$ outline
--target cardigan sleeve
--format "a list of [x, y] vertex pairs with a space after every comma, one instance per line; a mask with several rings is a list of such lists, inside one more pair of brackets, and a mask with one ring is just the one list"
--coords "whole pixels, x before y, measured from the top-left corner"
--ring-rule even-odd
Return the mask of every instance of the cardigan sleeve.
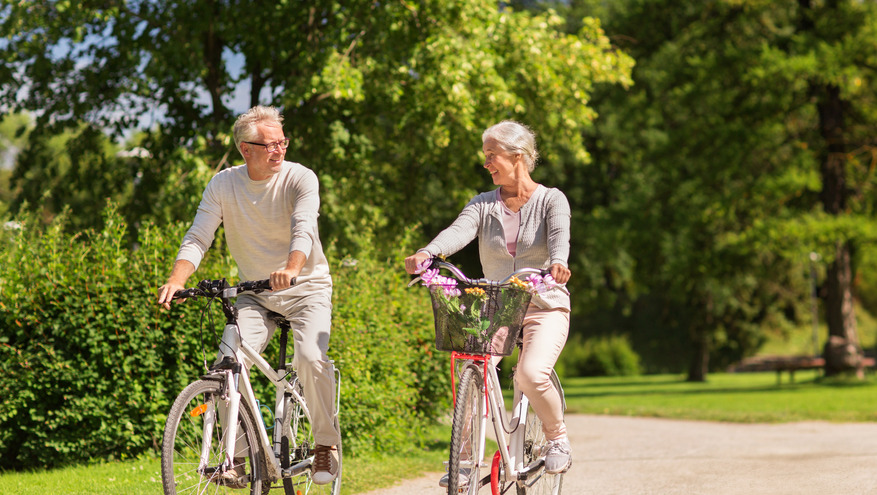
[[547, 205], [547, 210], [545, 217], [548, 238], [549, 260], [549, 265], [558, 263], [568, 267], [568, 261], [570, 249], [570, 240], [571, 210], [567, 199], [564, 194], [557, 189], [552, 189], [551, 197]]
[[481, 209], [483, 202], [479, 201], [479, 195], [472, 199], [463, 209], [451, 225], [442, 231], [425, 247], [420, 251], [425, 251], [432, 256], [442, 255], [449, 256], [456, 253], [477, 237], [481, 224]]

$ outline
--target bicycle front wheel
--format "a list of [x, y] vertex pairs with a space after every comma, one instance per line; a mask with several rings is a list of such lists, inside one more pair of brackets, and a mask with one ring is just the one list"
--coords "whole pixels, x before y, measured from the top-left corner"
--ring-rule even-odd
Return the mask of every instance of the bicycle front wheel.
[[454, 410], [448, 468], [448, 495], [456, 495], [460, 493], [476, 494], [480, 486], [479, 470], [482, 457], [481, 447], [482, 421], [484, 414], [484, 401], [482, 373], [474, 366], [468, 366], [462, 372], [458, 388]]
[[[313, 463], [314, 451], [316, 445], [312, 423], [301, 403], [292, 399], [286, 409], [289, 413], [288, 429], [284, 424], [284, 431], [288, 432], [283, 438], [281, 444], [281, 466], [285, 468], [309, 461]], [[320, 485], [313, 482], [313, 470], [306, 469], [292, 476], [282, 479], [285, 495], [339, 495], [342, 477], [343, 465], [342, 446], [339, 442], [336, 446], [338, 458], [338, 472], [336, 477], [330, 484]], [[337, 414], [335, 420], [335, 427], [339, 429], [339, 422]]]
[[[544, 434], [541, 421], [533, 410], [532, 405], [528, 405], [524, 426], [524, 447], [523, 457], [524, 465], [527, 466], [545, 455], [547, 448], [547, 441]], [[547, 474], [543, 468], [538, 474], [523, 484], [517, 484], [517, 495], [559, 495], [561, 490], [563, 474]], [[556, 375], [552, 369], [551, 382], [562, 395], [562, 389]]]
[[[166, 424], [163, 438], [161, 468], [165, 495], [203, 494], [239, 494], [248, 484], [250, 495], [262, 495], [262, 481], [265, 472], [264, 461], [257, 439], [255, 421], [246, 404], [241, 403], [235, 453], [227, 456], [224, 429], [220, 423], [220, 406], [224, 411], [228, 401], [221, 396], [221, 382], [212, 380], [199, 380], [186, 387], [173, 403]], [[226, 458], [233, 459], [234, 476], [224, 475], [221, 468]]]

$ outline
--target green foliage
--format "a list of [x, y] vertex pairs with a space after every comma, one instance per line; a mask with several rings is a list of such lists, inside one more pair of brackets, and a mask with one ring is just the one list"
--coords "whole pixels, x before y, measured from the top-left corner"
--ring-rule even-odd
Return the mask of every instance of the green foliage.
[[[57, 466], [94, 459], [127, 458], [158, 450], [165, 417], [176, 394], [202, 371], [215, 354], [214, 336], [222, 331], [221, 315], [214, 315], [214, 326], [200, 327], [203, 301], [177, 305], [167, 313], [154, 304], [155, 288], [166, 276], [185, 228], [181, 223], [161, 230], [147, 224], [140, 229], [138, 249], [130, 250], [126, 238], [127, 226], [113, 207], [106, 209], [103, 229], [66, 234], [67, 213], [58, 216], [45, 228], [33, 215], [19, 215], [20, 230], [0, 230], [0, 356], [7, 365], [0, 381], [0, 468], [13, 469]], [[447, 405], [447, 381], [443, 356], [433, 354], [426, 294], [406, 289], [399, 259], [378, 262], [367, 252], [355, 268], [336, 267], [335, 314], [331, 354], [343, 372], [344, 397], [342, 405], [343, 431], [352, 454], [357, 448], [392, 449], [418, 440], [415, 432]], [[201, 278], [231, 277], [234, 268], [220, 246], [210, 251], [196, 275]]]
[[[10, 179], [12, 213], [35, 209], [47, 221], [66, 207], [76, 213], [67, 217], [65, 224], [69, 232], [98, 228], [102, 225], [103, 206], [108, 200], [119, 206], [119, 212], [129, 226], [129, 242], [136, 242], [138, 226], [148, 222], [164, 225], [181, 220], [190, 220], [197, 206], [207, 182], [226, 161], [219, 161], [218, 167], [210, 166], [204, 156], [209, 156], [205, 139], [197, 139], [188, 147], [169, 147], [168, 138], [152, 133], [138, 135], [131, 145], [138, 144], [131, 150], [123, 151], [95, 126], [83, 125], [74, 130], [55, 135], [39, 132], [31, 132], [25, 148], [20, 152]], [[218, 138], [233, 148], [232, 139], [226, 134]]]
[[626, 336], [602, 336], [585, 339], [575, 333], [569, 338], [556, 366], [556, 370], [561, 377], [608, 376], [635, 376], [641, 374], [640, 359], [631, 346], [630, 339]]
[[[872, 33], [877, 10], [872, 2], [791, 2], [734, 1], [684, 2], [629, 0], [608, 3], [585, 0], [570, 3], [571, 12], [582, 12], [595, 3], [604, 29], [636, 62], [631, 89], [601, 86], [593, 99], [600, 118], [586, 136], [595, 169], [570, 169], [580, 186], [568, 190], [573, 212], [573, 231], [588, 233], [573, 239], [573, 265], [580, 268], [572, 282], [580, 333], [626, 333], [635, 348], [651, 366], [675, 371], [670, 360], [696, 376], [756, 351], [762, 340], [759, 327], [788, 328], [808, 316], [808, 254], [818, 252], [824, 265], [833, 261], [838, 240], [849, 240], [863, 251], [873, 249], [874, 154], [873, 145], [875, 80]], [[842, 97], [850, 99], [844, 115], [843, 151], [846, 163], [839, 179], [849, 195], [839, 215], [822, 214], [828, 182], [823, 173], [829, 143], [819, 127], [825, 84], [836, 84]], [[578, 25], [571, 13], [569, 26]]]
[[[109, 6], [41, 0], [4, 5], [0, 19], [0, 35], [5, 40], [2, 69], [13, 83], [0, 87], [0, 103], [12, 109], [38, 109], [38, 127], [48, 135], [60, 135], [60, 127], [79, 129], [83, 122], [121, 137], [125, 128], [157, 130], [144, 142], [131, 142], [151, 153], [152, 159], [106, 157], [95, 147], [89, 175], [102, 195], [114, 197], [132, 227], [153, 212], [158, 220], [194, 209], [184, 174], [200, 160], [211, 170], [240, 162], [226, 136], [233, 122], [232, 91], [249, 82], [251, 103], [274, 104], [282, 109], [292, 143], [286, 157], [315, 169], [323, 187], [322, 232], [346, 254], [356, 251], [364, 223], [371, 227], [378, 243], [389, 245], [412, 225], [422, 223], [427, 236], [439, 231], [476, 192], [491, 185], [479, 162], [480, 134], [486, 127], [506, 118], [522, 119], [538, 133], [547, 170], [564, 154], [584, 163], [589, 157], [580, 137], [597, 116], [589, 104], [596, 84], [629, 84], [632, 59], [612, 46], [594, 18], [585, 19], [573, 32], [564, 32], [565, 20], [550, 11], [535, 14], [503, 7], [487, 0], [391, 2], [321, 0], [313, 2], [274, 2], [257, 16], [239, 16], [252, 7], [241, 0], [176, 2], [142, 1]], [[47, 153], [30, 157], [22, 186], [32, 192], [25, 197], [33, 208], [46, 187], [57, 203], [45, 206], [53, 215], [77, 195], [87, 196], [93, 188], [64, 189], [65, 168]], [[76, 209], [89, 218], [83, 225], [98, 225], [99, 217], [90, 208]], [[182, 145], [198, 158], [175, 156]], [[157, 202], [168, 197], [190, 204]], [[548, 176], [564, 178], [563, 169]]]
[[132, 253], [127, 247], [125, 228], [115, 211], [109, 209], [102, 232], [87, 231], [74, 237], [64, 233], [67, 214], [58, 216], [44, 231], [34, 216], [20, 216], [21, 229], [3, 238], [0, 274], [0, 325], [4, 330], [0, 345], [7, 371], [0, 381], [0, 393], [7, 398], [0, 414], [0, 449], [5, 469], [63, 464], [95, 458], [133, 456], [158, 445], [161, 433], [161, 419], [169, 407], [172, 394], [182, 383], [182, 370], [198, 347], [175, 332], [174, 320], [161, 320], [156, 306], [148, 301], [154, 291], [154, 256], [171, 257], [173, 246], [146, 230], [142, 239], [143, 249]]

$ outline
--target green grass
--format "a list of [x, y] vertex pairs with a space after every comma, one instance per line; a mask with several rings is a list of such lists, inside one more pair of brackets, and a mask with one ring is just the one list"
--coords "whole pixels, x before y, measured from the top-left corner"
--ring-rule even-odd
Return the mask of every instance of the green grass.
[[0, 477], [0, 493], [20, 495], [38, 494], [53, 495], [63, 494], [68, 495], [114, 494], [151, 495], [162, 493], [162, 489], [159, 462], [157, 459], [143, 459], [134, 461], [116, 462], [72, 467], [48, 471], [41, 471], [18, 473], [3, 473]]
[[[813, 331], [812, 324], [805, 324], [785, 330], [765, 328], [763, 330], [767, 340], [757, 353], [761, 355], [804, 355], [821, 354], [823, 346], [828, 335], [827, 325], [821, 319], [817, 329], [817, 341], [814, 350]], [[877, 346], [877, 318], [869, 313], [862, 305], [856, 304], [855, 311], [859, 341], [863, 349], [872, 350]]]
[[[788, 374], [782, 375], [783, 383], [777, 384], [776, 373], [710, 374], [706, 383], [688, 383], [683, 376], [663, 375], [617, 378], [580, 378], [563, 380], [569, 412], [577, 413], [659, 417], [681, 419], [743, 422], [780, 422], [818, 420], [841, 422], [877, 421], [877, 379], [870, 377], [862, 382], [823, 379], [815, 372], [797, 372], [795, 383], [789, 383]], [[0, 494], [74, 495], [85, 494], [133, 495], [161, 493], [159, 464], [157, 459], [143, 459], [26, 473], [0, 473]], [[440, 470], [447, 454], [450, 427], [442, 425], [423, 433], [424, 447], [390, 456], [379, 456], [362, 453], [356, 456], [345, 456], [343, 494], [351, 495], [389, 486], [401, 480]]]
[[841, 422], [877, 421], [877, 381], [871, 376], [866, 381], [828, 380], [820, 378], [817, 371], [796, 372], [794, 383], [789, 383], [789, 373], [782, 374], [783, 383], [779, 384], [775, 373], [710, 374], [706, 383], [687, 383], [682, 376], [661, 375], [626, 378], [582, 378], [568, 379], [563, 382], [569, 411], [578, 413], [739, 422], [784, 422], [814, 420]]
[[[163, 493], [160, 470], [160, 460], [155, 457], [135, 460], [103, 463], [44, 471], [14, 473], [10, 472], [0, 473], [0, 495], [154, 495]], [[437, 426], [424, 434], [424, 446], [395, 456], [361, 454], [356, 456], [345, 456], [342, 495], [350, 495], [392, 485], [400, 480], [416, 477], [423, 473], [440, 471], [447, 454], [447, 442], [450, 437], [450, 428], [446, 426]], [[271, 490], [272, 495], [283, 491]]]

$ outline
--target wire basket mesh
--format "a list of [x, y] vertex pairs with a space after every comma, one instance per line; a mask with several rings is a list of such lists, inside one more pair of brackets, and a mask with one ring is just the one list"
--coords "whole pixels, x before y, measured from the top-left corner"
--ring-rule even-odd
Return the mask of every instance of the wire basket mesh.
[[435, 285], [429, 287], [434, 315], [436, 340], [435, 345], [437, 350], [463, 352], [471, 354], [482, 354], [507, 356], [511, 354], [522, 329], [524, 317], [532, 295], [525, 290], [510, 286], [461, 286], [452, 288]]

